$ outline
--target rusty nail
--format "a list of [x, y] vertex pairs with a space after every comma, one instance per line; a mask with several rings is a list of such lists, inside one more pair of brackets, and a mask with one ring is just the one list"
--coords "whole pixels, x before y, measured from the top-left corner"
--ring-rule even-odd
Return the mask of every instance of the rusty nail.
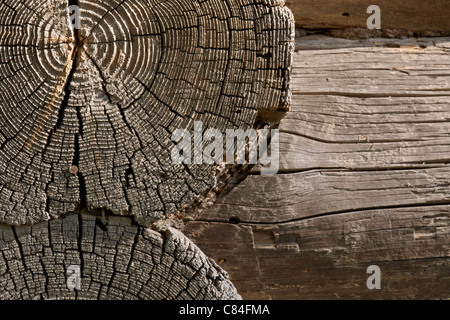
[[71, 165], [69, 168], [69, 172], [72, 174], [77, 174], [78, 172], [78, 167], [74, 165]]

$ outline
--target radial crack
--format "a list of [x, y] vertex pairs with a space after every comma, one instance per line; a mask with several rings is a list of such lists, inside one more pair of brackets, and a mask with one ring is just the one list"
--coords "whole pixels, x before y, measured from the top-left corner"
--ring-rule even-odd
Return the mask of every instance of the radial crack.
[[[59, 110], [58, 119], [56, 127], [58, 130], [61, 126], [63, 121], [65, 110], [68, 104], [71, 92], [70, 85], [73, 79], [73, 75], [79, 64], [80, 50], [83, 44], [80, 34], [80, 30], [74, 27], [72, 28], [73, 44], [74, 46], [70, 54], [70, 60], [71, 64], [69, 70], [70, 70], [65, 83], [63, 87], [62, 92], [64, 92], [64, 96]], [[68, 0], [68, 5], [69, 7], [74, 5], [78, 6], [78, 0]]]

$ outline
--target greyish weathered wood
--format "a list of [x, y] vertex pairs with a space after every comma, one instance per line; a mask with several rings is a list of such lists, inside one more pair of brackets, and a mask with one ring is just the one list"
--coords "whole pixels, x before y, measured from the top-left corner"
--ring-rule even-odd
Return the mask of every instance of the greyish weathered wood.
[[[184, 231], [204, 252], [223, 266], [243, 298], [260, 299], [362, 299], [450, 299], [450, 170], [448, 166], [450, 150], [450, 38], [351, 41], [316, 35], [297, 39], [298, 46], [294, 58], [292, 86], [293, 96], [290, 111], [280, 124], [280, 172], [274, 176], [251, 175], [201, 216], [187, 223]], [[369, 290], [365, 284], [369, 276], [366, 271], [371, 264], [381, 268], [381, 290]]]
[[[392, 209], [376, 209], [329, 215], [284, 223], [242, 223], [237, 225], [213, 222], [190, 222], [184, 230], [208, 256], [215, 259], [229, 274], [232, 281], [244, 299], [448, 299], [450, 295], [450, 258], [449, 205], [438, 205]], [[381, 270], [381, 290], [369, 290], [366, 285], [367, 278], [371, 275], [366, 273], [369, 265], [378, 265]], [[239, 241], [240, 245], [236, 246], [235, 241]]]
[[[172, 141], [172, 133], [178, 129], [192, 130], [195, 122], [202, 122], [203, 129], [243, 129], [276, 126], [288, 110], [290, 97], [290, 71], [294, 46], [294, 23], [292, 15], [281, 0], [206, 0], [4, 0], [0, 5], [0, 299], [234, 299], [240, 297], [222, 269], [211, 261], [180, 232], [169, 228], [181, 220], [165, 221], [166, 217], [181, 218], [187, 210], [191, 215], [205, 198], [210, 203], [216, 192], [231, 189], [248, 171], [246, 166], [193, 164], [174, 165], [170, 153], [178, 141]], [[67, 283], [74, 269], [81, 272], [81, 286], [73, 291]], [[67, 24], [72, 18], [80, 27], [72, 28]], [[155, 229], [167, 234], [162, 239]]]
[[[287, 111], [289, 100], [289, 79], [293, 48], [294, 22], [290, 11], [278, 0], [256, 1], [252, 0], [204, 1], [180, 0], [38, 1], [10, 0], [0, 3], [0, 222], [16, 225], [40, 222], [80, 208], [105, 208], [116, 215], [130, 215], [140, 224], [147, 226], [169, 214], [174, 214], [198, 201], [215, 186], [219, 174], [215, 165], [174, 165], [170, 156], [175, 143], [170, 135], [177, 129], [192, 129], [195, 121], [202, 121], [204, 130], [214, 128], [224, 131], [228, 128], [246, 129], [268, 123], [277, 123]], [[80, 29], [70, 30], [67, 24], [70, 4], [80, 7]]]
[[9, 299], [146, 299], [241, 299], [234, 287], [228, 279], [228, 275], [215, 263], [207, 257], [187, 238], [178, 230], [170, 229], [163, 235], [157, 232], [135, 225], [129, 217], [110, 216], [103, 221], [108, 228], [104, 231], [94, 216], [72, 214], [65, 217], [43, 222], [30, 226], [0, 226], [0, 300]]

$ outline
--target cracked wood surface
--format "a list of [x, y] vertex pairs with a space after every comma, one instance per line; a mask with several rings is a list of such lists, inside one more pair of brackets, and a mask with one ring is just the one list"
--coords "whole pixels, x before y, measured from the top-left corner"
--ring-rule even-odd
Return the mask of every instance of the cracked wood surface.
[[[40, 300], [57, 299], [73, 300], [96, 299], [120, 300], [149, 299], [240, 299], [239, 295], [223, 270], [206, 256], [187, 238], [178, 230], [168, 229], [164, 235], [146, 228], [135, 225], [129, 217], [110, 216], [105, 219], [106, 232], [99, 226], [94, 216], [71, 214], [62, 218], [43, 222], [30, 226], [0, 226], [0, 299]], [[67, 283], [71, 281], [71, 270], [74, 266], [80, 268], [79, 287], [71, 290]]]
[[[265, 128], [277, 125], [288, 109], [290, 100], [290, 71], [294, 46], [294, 21], [291, 13], [280, 0], [206, 0], [118, 0], [98, 1], [76, 0], [4, 0], [0, 5], [0, 299], [241, 299], [226, 272], [202, 253], [191, 241], [164, 221], [165, 217], [182, 216], [186, 211], [192, 216], [204, 198], [209, 203], [215, 194], [230, 189], [248, 173], [248, 168], [231, 165], [173, 165], [170, 156], [175, 143], [170, 137], [176, 129], [192, 130], [195, 121], [202, 121], [204, 130], [214, 128], [223, 132], [227, 129]], [[68, 284], [70, 267], [80, 268], [81, 287], [71, 291]], [[79, 30], [67, 25], [72, 5], [80, 9]], [[167, 230], [163, 237], [154, 229]]]
[[[105, 208], [113, 214], [131, 216], [141, 225], [148, 226], [170, 214], [175, 214], [201, 200], [228, 171], [218, 173], [215, 165], [173, 165], [170, 155], [175, 144], [170, 137], [176, 129], [192, 130], [194, 121], [203, 121], [203, 128], [228, 129], [246, 129], [279, 122], [288, 109], [290, 68], [292, 60], [294, 23], [291, 13], [279, 0], [256, 1], [252, 0], [206, 1], [178, 0], [114, 0], [104, 1], [66, 0], [28, 1], [7, 0], [0, 3], [0, 222], [12, 225], [34, 224], [79, 209]], [[81, 29], [70, 29], [67, 25], [69, 5], [79, 5]]]
[[[344, 40], [316, 35], [296, 39], [297, 51], [294, 56], [291, 109], [280, 125], [280, 172], [274, 176], [259, 176], [256, 171], [196, 220], [188, 222], [184, 231], [207, 255], [221, 263], [243, 298], [258, 299], [446, 299], [450, 298], [450, 173], [448, 166], [450, 146], [450, 38]], [[368, 290], [366, 268], [377, 264], [381, 270], [381, 290]]]

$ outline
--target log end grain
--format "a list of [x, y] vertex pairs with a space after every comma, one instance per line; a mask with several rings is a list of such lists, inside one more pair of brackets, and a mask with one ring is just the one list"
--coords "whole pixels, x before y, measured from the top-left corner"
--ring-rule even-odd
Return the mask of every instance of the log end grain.
[[113, 214], [133, 217], [139, 225], [148, 226], [170, 214], [175, 214], [201, 200], [215, 187], [217, 181], [215, 165], [173, 164], [170, 153], [176, 143], [170, 139], [176, 129], [192, 130], [195, 121], [202, 121], [203, 128], [230, 129], [245, 129], [268, 123], [277, 123], [288, 109], [290, 96], [289, 84], [294, 42], [294, 19], [282, 1], [188, 1], [184, 0], [154, 1], [78, 1], [80, 29], [70, 29], [67, 23], [69, 18], [68, 1], [3, 1], [0, 5], [0, 222], [12, 225], [34, 224], [74, 211], [105, 209]]

